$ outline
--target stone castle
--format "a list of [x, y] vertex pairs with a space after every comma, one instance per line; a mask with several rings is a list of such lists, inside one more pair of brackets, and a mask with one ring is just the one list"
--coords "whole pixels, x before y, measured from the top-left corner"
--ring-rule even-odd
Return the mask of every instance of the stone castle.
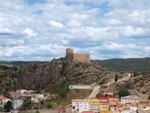
[[84, 54], [86, 55], [81, 54], [73, 53], [73, 49], [66, 49], [66, 58], [73, 58], [71, 59], [75, 60], [86, 63], [90, 63], [90, 54]]

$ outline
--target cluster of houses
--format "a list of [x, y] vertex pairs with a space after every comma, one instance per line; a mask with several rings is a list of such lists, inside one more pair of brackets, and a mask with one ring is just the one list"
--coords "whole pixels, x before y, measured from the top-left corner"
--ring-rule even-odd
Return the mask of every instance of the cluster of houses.
[[72, 113], [150, 113], [150, 101], [148, 100], [149, 96], [147, 95], [131, 95], [123, 97], [122, 96], [119, 100], [114, 94], [113, 91], [108, 91], [104, 89], [107, 89], [107, 86], [100, 86], [100, 92], [102, 93], [98, 93], [95, 98], [79, 99], [72, 99]]
[[9, 98], [1, 96], [0, 97], [0, 107], [4, 107], [5, 104], [9, 101], [13, 102], [12, 103], [12, 105], [13, 109], [17, 109], [21, 107], [23, 104], [23, 103], [29, 101], [27, 100], [31, 100], [33, 102], [38, 102], [39, 100], [43, 100], [44, 99], [44, 95], [42, 94], [37, 94], [37, 91], [29, 90], [21, 89], [19, 89], [15, 92], [9, 92], [8, 97]]

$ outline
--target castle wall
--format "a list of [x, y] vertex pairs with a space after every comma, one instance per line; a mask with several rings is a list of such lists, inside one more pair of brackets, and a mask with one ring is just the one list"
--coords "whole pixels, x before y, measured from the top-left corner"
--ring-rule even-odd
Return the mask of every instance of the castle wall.
[[74, 53], [73, 56], [73, 60], [76, 60], [81, 62], [90, 63], [90, 55], [88, 54], [85, 55], [79, 54]]
[[85, 54], [87, 55], [73, 53], [73, 49], [66, 49], [66, 58], [73, 58], [71, 59], [75, 60], [86, 63], [90, 63], [90, 55], [89, 54]]

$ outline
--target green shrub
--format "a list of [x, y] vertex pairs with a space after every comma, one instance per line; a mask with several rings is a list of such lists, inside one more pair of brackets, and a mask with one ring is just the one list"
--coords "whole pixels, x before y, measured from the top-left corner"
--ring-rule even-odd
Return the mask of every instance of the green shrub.
[[4, 108], [6, 112], [10, 112], [11, 109], [13, 109], [12, 106], [12, 102], [8, 101], [4, 106]]
[[52, 105], [50, 104], [48, 104], [47, 107], [47, 109], [52, 109]]
[[122, 90], [118, 92], [119, 97], [127, 96], [131, 94], [127, 91], [123, 90]]
[[36, 111], [36, 113], [40, 113], [40, 111]]

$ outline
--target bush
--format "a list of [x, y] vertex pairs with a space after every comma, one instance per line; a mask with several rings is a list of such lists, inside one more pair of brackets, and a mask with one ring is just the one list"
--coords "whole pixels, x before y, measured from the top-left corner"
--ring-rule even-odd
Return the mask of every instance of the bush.
[[115, 78], [115, 82], [119, 81], [118, 80], [118, 75], [116, 73]]
[[102, 92], [98, 92], [98, 95], [103, 95], [103, 93]]
[[8, 101], [4, 106], [4, 108], [6, 112], [10, 112], [11, 109], [13, 109], [12, 106], [12, 102]]
[[122, 90], [118, 92], [119, 97], [127, 96], [131, 94], [127, 91], [123, 90]]
[[36, 113], [40, 113], [40, 111], [36, 111]]
[[52, 109], [52, 105], [50, 104], [48, 104], [47, 107], [47, 109]]

